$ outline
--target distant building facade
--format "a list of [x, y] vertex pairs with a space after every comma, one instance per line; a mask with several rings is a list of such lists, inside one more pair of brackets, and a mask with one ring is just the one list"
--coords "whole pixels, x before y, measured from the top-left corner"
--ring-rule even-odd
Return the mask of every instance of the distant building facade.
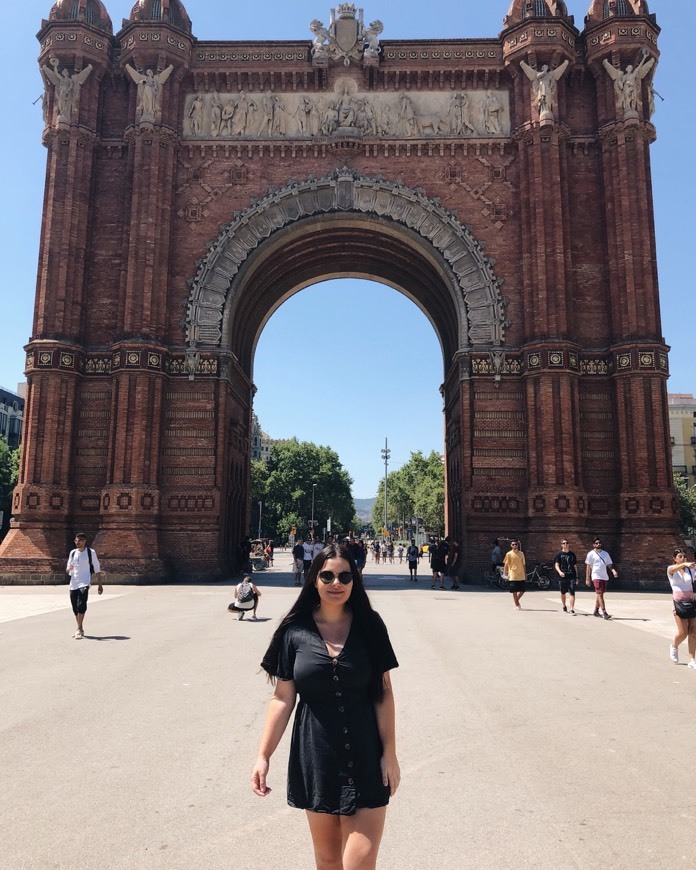
[[696, 485], [696, 398], [691, 394], [670, 394], [668, 396], [669, 421], [672, 450], [672, 468], [686, 478], [690, 487]]
[[0, 386], [0, 434], [5, 440], [11, 449], [15, 449], [20, 445], [24, 410], [24, 397]]
[[252, 419], [251, 456], [252, 461], [263, 461], [267, 466], [270, 456], [270, 452], [272, 444], [272, 440], [269, 435], [262, 430], [257, 415], [253, 412]]

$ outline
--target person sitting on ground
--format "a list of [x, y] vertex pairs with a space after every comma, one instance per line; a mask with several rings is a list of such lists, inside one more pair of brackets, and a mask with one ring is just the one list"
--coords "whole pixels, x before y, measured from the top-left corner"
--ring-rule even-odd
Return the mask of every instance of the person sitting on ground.
[[245, 613], [253, 610], [251, 618], [257, 620], [257, 613], [258, 601], [261, 594], [260, 590], [253, 583], [250, 575], [246, 574], [235, 588], [235, 599], [228, 607], [228, 612], [238, 612], [238, 621], [244, 619]]

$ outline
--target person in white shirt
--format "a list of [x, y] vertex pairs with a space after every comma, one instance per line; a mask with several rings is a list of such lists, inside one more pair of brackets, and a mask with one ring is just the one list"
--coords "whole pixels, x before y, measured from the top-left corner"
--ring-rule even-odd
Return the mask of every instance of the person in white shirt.
[[312, 562], [314, 556], [313, 551], [313, 545], [312, 541], [304, 541], [303, 545], [303, 561], [304, 575], [306, 579], [306, 577]]
[[596, 597], [594, 616], [598, 617], [602, 616], [606, 621], [612, 618], [607, 612], [604, 599], [610, 571], [614, 578], [618, 578], [618, 573], [613, 566], [610, 555], [602, 549], [602, 541], [598, 538], [594, 538], [593, 549], [586, 555], [586, 583], [589, 587], [594, 586]]
[[670, 645], [670, 658], [675, 664], [679, 663], [678, 648], [681, 642], [688, 637], [688, 647], [689, 661], [687, 666], [691, 669], [696, 669], [696, 595], [694, 591], [694, 582], [696, 578], [696, 562], [687, 560], [687, 554], [685, 548], [679, 547], [673, 551], [673, 563], [667, 569], [667, 576], [673, 593], [673, 612], [677, 630], [674, 640]]
[[[73, 635], [74, 639], [82, 639], [84, 635], [83, 625], [87, 604], [92, 575], [100, 575], [101, 570], [97, 554], [93, 549], [87, 548], [87, 539], [85, 533], [79, 532], [74, 539], [76, 547], [70, 553], [65, 571], [70, 575], [70, 600], [77, 624], [77, 629]], [[103, 585], [99, 581], [98, 588], [98, 595], [103, 594]]]
[[324, 542], [317, 537], [315, 537], [313, 547], [312, 554], [312, 558], [314, 558], [323, 550], [324, 546]]

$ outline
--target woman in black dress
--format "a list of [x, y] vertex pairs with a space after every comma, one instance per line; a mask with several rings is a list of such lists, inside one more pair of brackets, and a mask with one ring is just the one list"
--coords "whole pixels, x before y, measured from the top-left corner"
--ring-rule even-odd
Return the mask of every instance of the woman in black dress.
[[395, 750], [394, 702], [389, 671], [398, 666], [385, 625], [372, 608], [351, 553], [331, 543], [314, 559], [299, 597], [275, 633], [261, 665], [275, 684], [251, 781], [254, 792], [263, 797], [272, 791], [266, 783], [270, 760], [286, 728], [299, 693], [299, 702], [294, 722], [288, 769], [288, 804], [307, 811], [317, 870], [368, 870], [375, 867], [389, 799], [397, 790], [401, 776]]

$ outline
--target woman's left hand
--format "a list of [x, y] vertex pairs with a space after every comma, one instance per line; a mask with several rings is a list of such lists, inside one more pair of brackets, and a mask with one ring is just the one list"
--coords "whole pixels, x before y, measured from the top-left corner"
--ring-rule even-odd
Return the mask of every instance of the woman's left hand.
[[390, 796], [394, 796], [400, 784], [400, 767], [396, 755], [392, 754], [388, 755], [384, 754], [380, 761], [380, 766], [382, 775], [383, 785], [390, 787]]

